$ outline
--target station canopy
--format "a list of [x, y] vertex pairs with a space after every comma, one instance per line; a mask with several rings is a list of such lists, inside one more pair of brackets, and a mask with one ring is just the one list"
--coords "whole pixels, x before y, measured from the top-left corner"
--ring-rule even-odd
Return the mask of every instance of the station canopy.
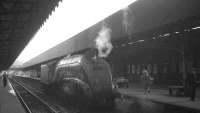
[[43, 23], [48, 17], [49, 15], [54, 9], [58, 4], [60, 0], [1, 0], [0, 3], [0, 70], [8, 69], [23, 49], [40, 27]]
[[[176, 26], [180, 26], [184, 27], [183, 24], [190, 26], [193, 22], [195, 19], [195, 25], [200, 25], [200, 11], [200, 6], [199, 8], [200, 1], [198, 0], [137, 0], [137, 1], [130, 5], [127, 10], [129, 15], [127, 18], [128, 24], [128, 31], [130, 34], [132, 39], [137, 37], [138, 39], [137, 34], [146, 32], [155, 29], [159, 32], [161, 32], [160, 27], [169, 25], [172, 23], [174, 23], [172, 27], [170, 28], [179, 28]], [[28, 67], [43, 62], [75, 52], [85, 48], [91, 47], [93, 45], [94, 41], [97, 36], [99, 31], [100, 31], [102, 25], [102, 21], [99, 22], [84, 31], [81, 32], [76, 35], [70, 39], [65, 41], [58, 45], [50, 49], [36, 57], [25, 63], [24, 67]], [[112, 39], [112, 42], [114, 42], [128, 36], [127, 34], [127, 30], [123, 25], [124, 13], [124, 9], [121, 10], [103, 20], [112, 31], [111, 35]], [[162, 31], [165, 32], [167, 31]]]

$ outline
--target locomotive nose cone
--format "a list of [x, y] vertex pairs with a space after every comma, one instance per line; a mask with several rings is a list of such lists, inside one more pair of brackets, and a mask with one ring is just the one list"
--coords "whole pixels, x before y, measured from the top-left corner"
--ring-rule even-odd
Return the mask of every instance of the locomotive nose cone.
[[70, 83], [64, 83], [62, 87], [63, 92], [68, 95], [70, 96], [75, 94], [75, 92], [76, 88], [75, 88], [74, 84]]
[[68, 86], [64, 86], [63, 89], [64, 92], [70, 95], [74, 94], [73, 93], [73, 92]]

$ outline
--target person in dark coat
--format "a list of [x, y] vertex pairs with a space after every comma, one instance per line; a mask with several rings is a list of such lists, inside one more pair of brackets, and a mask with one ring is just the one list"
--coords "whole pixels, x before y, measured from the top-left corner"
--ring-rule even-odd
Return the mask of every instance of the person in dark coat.
[[191, 86], [192, 90], [190, 95], [190, 99], [191, 101], [195, 101], [196, 93], [196, 88], [198, 87], [199, 83], [197, 82], [196, 69], [197, 68], [192, 68], [192, 75], [191, 73], [190, 77], [188, 77], [189, 80], [188, 81]]
[[5, 72], [3, 72], [2, 78], [3, 76], [2, 80], [3, 86], [6, 87], [7, 83], [7, 73]]

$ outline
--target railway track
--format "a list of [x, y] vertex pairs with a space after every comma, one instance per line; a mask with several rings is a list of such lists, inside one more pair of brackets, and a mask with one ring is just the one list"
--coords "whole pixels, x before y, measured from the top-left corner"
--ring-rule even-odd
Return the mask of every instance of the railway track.
[[31, 91], [25, 87], [25, 86], [18, 82], [12, 79], [10, 79], [10, 81], [12, 85], [12, 86], [16, 93], [20, 101], [24, 107], [27, 113], [62, 113], [62, 112], [57, 110], [53, 108], [46, 102], [38, 96], [36, 95]]

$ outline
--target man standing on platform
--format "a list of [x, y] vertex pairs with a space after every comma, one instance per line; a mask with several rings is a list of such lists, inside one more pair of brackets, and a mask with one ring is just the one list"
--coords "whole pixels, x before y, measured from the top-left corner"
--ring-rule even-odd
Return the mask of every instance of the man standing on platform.
[[4, 87], [6, 87], [7, 83], [7, 72], [4, 71], [2, 75], [2, 82]]
[[192, 74], [190, 75], [190, 79], [189, 80], [192, 87], [192, 91], [190, 96], [190, 100], [193, 101], [195, 100], [196, 94], [196, 89], [199, 85], [200, 84], [197, 80], [196, 72], [196, 68], [194, 66], [192, 69]]
[[142, 71], [141, 79], [144, 89], [144, 94], [150, 93], [150, 88], [153, 83], [153, 81], [154, 79], [150, 76], [148, 71], [146, 66], [145, 68], [144, 66], [144, 69]]

